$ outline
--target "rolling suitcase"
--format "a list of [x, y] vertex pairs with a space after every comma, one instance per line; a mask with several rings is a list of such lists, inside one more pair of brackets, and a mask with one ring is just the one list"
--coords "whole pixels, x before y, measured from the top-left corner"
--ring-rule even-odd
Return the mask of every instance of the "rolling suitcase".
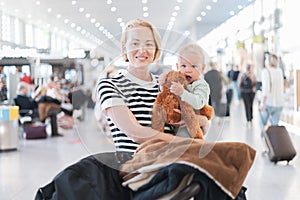
[[289, 161], [293, 159], [296, 155], [296, 151], [294, 147], [288, 132], [285, 126], [270, 126], [266, 131], [264, 134], [264, 138], [268, 149], [268, 153], [270, 160], [276, 164], [279, 161], [287, 161], [289, 164]]

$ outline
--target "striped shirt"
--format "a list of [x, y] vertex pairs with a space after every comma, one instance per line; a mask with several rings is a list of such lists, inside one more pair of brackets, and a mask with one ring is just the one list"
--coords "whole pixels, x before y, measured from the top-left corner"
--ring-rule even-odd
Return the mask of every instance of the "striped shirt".
[[[151, 121], [153, 105], [156, 98], [159, 92], [158, 77], [153, 75], [152, 76], [152, 82], [147, 82], [139, 79], [135, 77], [126, 71], [120, 71], [117, 75], [110, 79], [106, 78], [100, 80], [97, 85], [97, 90], [98, 94], [99, 102], [101, 106], [101, 110], [105, 110], [107, 108], [115, 106], [127, 106], [131, 111], [141, 125], [151, 127]], [[137, 143], [125, 133], [120, 130], [107, 115], [106, 119], [110, 128], [113, 140], [117, 151], [134, 152], [139, 145], [138, 143]], [[172, 133], [170, 126], [165, 126], [165, 133]]]

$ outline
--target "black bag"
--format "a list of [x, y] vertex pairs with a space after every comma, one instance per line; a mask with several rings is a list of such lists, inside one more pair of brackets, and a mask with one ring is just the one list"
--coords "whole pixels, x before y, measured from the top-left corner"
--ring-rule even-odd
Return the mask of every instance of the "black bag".
[[244, 92], [251, 92], [252, 90], [253, 84], [252, 86], [252, 81], [250, 77], [246, 75], [245, 74], [241, 81], [241, 91]]
[[132, 154], [127, 152], [124, 152], [117, 155], [115, 152], [106, 152], [89, 156], [69, 166], [56, 175], [52, 181], [46, 185], [39, 188], [34, 199], [37, 200], [102, 200], [106, 199], [131, 200], [131, 190], [122, 186], [122, 179], [119, 173], [118, 169], [120, 165], [118, 158], [121, 157], [128, 160]]
[[266, 131], [264, 134], [264, 137], [266, 144], [270, 161], [274, 162], [275, 164], [279, 161], [287, 161], [289, 164], [289, 161], [293, 159], [296, 155], [296, 151], [294, 147], [288, 132], [286, 128], [283, 126], [270, 126]]

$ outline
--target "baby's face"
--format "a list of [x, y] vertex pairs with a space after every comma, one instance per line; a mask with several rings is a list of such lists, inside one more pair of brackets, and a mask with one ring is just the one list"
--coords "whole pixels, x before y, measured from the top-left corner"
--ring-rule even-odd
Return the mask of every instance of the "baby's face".
[[196, 56], [192, 54], [188, 54], [190, 55], [184, 55], [180, 56], [177, 65], [178, 70], [184, 74], [189, 84], [190, 84], [199, 79], [199, 76], [202, 75], [204, 68], [204, 66], [201, 60]]

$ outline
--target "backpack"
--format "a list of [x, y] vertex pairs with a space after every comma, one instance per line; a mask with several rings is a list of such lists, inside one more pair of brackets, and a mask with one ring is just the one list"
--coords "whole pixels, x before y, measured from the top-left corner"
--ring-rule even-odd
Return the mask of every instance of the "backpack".
[[252, 91], [252, 87], [253, 87], [251, 78], [249, 76], [245, 75], [242, 80], [241, 83], [241, 90], [244, 92], [250, 92]]

